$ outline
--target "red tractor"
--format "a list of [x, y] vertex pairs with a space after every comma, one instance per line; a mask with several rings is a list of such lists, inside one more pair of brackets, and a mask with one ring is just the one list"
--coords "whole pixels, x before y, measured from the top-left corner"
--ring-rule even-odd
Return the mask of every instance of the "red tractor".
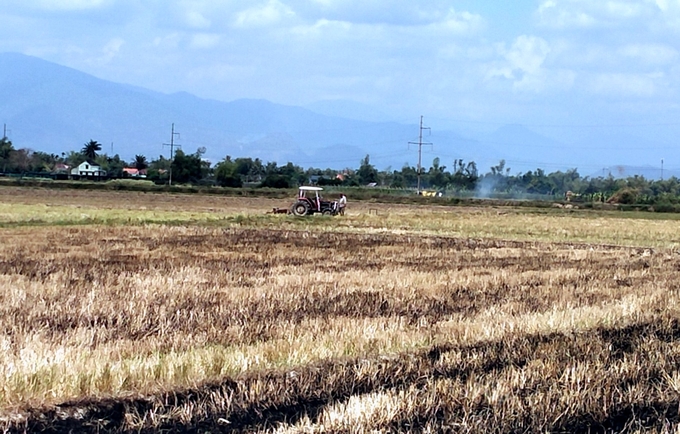
[[309, 186], [301, 186], [299, 189], [298, 196], [293, 204], [291, 208], [291, 213], [296, 216], [302, 216], [311, 215], [315, 213], [320, 213], [324, 215], [336, 215], [338, 212], [338, 205], [337, 201], [328, 201], [323, 199], [319, 193], [323, 190], [321, 187]]

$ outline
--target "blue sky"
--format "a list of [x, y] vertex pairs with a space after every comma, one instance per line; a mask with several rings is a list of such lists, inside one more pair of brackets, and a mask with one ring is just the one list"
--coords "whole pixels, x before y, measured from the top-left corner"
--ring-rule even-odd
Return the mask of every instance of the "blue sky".
[[656, 161], [669, 152], [680, 129], [680, 0], [516, 0], [504, 2], [485, 0], [412, 0], [407, 2], [368, 0], [5, 0], [0, 15], [0, 51], [20, 52], [69, 66], [108, 80], [132, 84], [164, 92], [186, 91], [202, 97], [228, 101], [240, 98], [261, 98], [284, 104], [305, 105], [321, 100], [351, 100], [370, 106], [396, 120], [416, 122], [423, 114], [433, 127], [452, 127], [462, 130], [489, 131], [506, 124], [522, 124], [577, 148], [591, 146], [596, 135], [612, 138], [600, 145], [615, 152], [617, 144], [642, 151], [652, 149], [648, 161]]

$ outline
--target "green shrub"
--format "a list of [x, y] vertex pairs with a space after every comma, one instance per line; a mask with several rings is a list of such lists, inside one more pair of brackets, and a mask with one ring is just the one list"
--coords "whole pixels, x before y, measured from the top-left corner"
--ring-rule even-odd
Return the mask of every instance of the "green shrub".
[[286, 189], [291, 188], [291, 184], [289, 178], [283, 175], [269, 175], [260, 183], [259, 187], [265, 187], [282, 189]]
[[653, 205], [651, 208], [654, 212], [665, 213], [673, 213], [680, 212], [680, 207], [679, 205], [668, 202], [661, 202]]

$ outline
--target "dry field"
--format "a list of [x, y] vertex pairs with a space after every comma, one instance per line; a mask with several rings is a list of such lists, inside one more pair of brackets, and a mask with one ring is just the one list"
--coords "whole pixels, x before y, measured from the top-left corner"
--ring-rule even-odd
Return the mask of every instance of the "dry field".
[[195, 196], [8, 189], [0, 190], [0, 429], [10, 432], [480, 432], [675, 432], [680, 422], [680, 261], [678, 221], [578, 212], [527, 213], [510, 209], [471, 209], [351, 204], [345, 218], [263, 215], [282, 201]]

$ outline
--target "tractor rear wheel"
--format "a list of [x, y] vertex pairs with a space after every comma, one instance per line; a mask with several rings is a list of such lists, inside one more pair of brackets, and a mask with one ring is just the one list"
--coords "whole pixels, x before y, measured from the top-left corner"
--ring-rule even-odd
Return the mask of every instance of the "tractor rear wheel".
[[293, 204], [293, 205], [291, 209], [292, 213], [296, 216], [304, 216], [308, 214], [309, 212], [309, 204], [306, 202], [302, 201], [298, 201]]

